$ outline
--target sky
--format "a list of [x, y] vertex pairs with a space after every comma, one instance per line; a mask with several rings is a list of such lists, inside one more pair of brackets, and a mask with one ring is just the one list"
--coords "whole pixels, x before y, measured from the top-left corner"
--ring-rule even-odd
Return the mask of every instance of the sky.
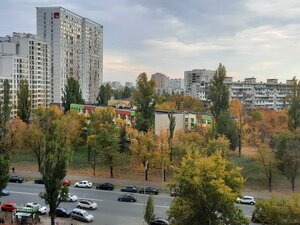
[[61, 6], [82, 16], [94, 20], [104, 26], [104, 81], [130, 81], [134, 82], [140, 73], [146, 72], [149, 77], [156, 72], [161, 72], [172, 78], [183, 78], [184, 71], [195, 69], [208, 69], [215, 70], [220, 62], [225, 65], [228, 76], [233, 76], [233, 80], [242, 80], [246, 77], [255, 77], [260, 81], [264, 81], [268, 78], [278, 78], [282, 83], [296, 75], [299, 79], [300, 55], [300, 0], [174, 0], [61, 0], [2, 0], [0, 10], [0, 35], [4, 36], [17, 32], [36, 33], [36, 7], [47, 6]]

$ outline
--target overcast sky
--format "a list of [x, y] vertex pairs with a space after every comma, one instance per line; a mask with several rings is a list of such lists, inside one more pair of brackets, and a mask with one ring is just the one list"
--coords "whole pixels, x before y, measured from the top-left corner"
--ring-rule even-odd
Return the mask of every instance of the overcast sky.
[[62, 1], [54, 0], [2, 0], [0, 10], [0, 35], [4, 36], [16, 32], [25, 32], [36, 33], [36, 6], [62, 6], [84, 17], [90, 18], [104, 26], [104, 81], [135, 81], [138, 74], [145, 71], [149, 76], [157, 71], [175, 78], [183, 77], [184, 71], [197, 68], [216, 69], [219, 62], [225, 64], [227, 74], [233, 76], [235, 80], [241, 80], [246, 77], [255, 76], [259, 81], [264, 81], [268, 78], [277, 78], [282, 82], [295, 76], [299, 78], [300, 56], [300, 0], [172, 0], [66, 0]]

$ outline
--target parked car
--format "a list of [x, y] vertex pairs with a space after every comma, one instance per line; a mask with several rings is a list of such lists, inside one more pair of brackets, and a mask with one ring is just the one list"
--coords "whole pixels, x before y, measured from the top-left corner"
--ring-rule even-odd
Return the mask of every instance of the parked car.
[[152, 187], [146, 187], [144, 191], [144, 189], [142, 189], [138, 192], [143, 194], [145, 191], [146, 194], [157, 195], [159, 194], [159, 192], [156, 188]]
[[128, 186], [121, 188], [121, 192], [128, 192], [137, 193], [138, 191], [137, 187], [133, 185], [128, 185]]
[[12, 176], [9, 178], [9, 182], [20, 183], [21, 183], [25, 180], [21, 177], [17, 176]]
[[100, 184], [96, 186], [96, 189], [101, 190], [114, 190], [114, 185], [110, 183], [102, 183], [104, 184]]
[[10, 194], [8, 190], [6, 189], [2, 189], [0, 195], [3, 196], [8, 196]]
[[56, 209], [56, 216], [58, 217], [62, 217], [67, 218], [71, 216], [71, 211], [65, 208], [61, 207], [60, 207]]
[[25, 204], [25, 207], [32, 208], [38, 207], [40, 209], [38, 210], [41, 215], [42, 213], [42, 215], [47, 213], [48, 209], [46, 206], [42, 206], [39, 204], [35, 202], [29, 202]]
[[43, 178], [38, 178], [40, 179], [37, 179], [33, 182], [36, 184], [44, 184], [44, 182]]
[[170, 224], [168, 220], [164, 218], [155, 218], [151, 223], [151, 225], [169, 225]]
[[[62, 199], [62, 201], [71, 202], [76, 202], [78, 199], [79, 198], [75, 195], [68, 193], [66, 197]], [[59, 197], [60, 199], [60, 196]]]
[[131, 202], [136, 202], [137, 200], [135, 195], [133, 194], [123, 194], [125, 195], [120, 195], [122, 196], [118, 197], [118, 201]]
[[83, 208], [92, 210], [97, 208], [98, 207], [97, 203], [94, 202], [90, 200], [85, 199], [82, 199], [78, 200], [76, 207], [79, 208]]
[[255, 203], [256, 202], [254, 197], [250, 196], [244, 196], [241, 198], [237, 198], [237, 202], [239, 202], [241, 204], [249, 204], [254, 205]]
[[16, 210], [19, 206], [14, 202], [5, 202], [7, 203], [2, 203], [1, 206], [1, 210], [3, 211], [12, 212]]
[[82, 180], [84, 181], [76, 182], [74, 185], [74, 187], [81, 188], [91, 188], [92, 186], [92, 182], [86, 181], [88, 180]]
[[66, 179], [64, 181], [63, 179], [62, 185], [66, 186], [70, 186], [71, 185], [71, 181]]
[[74, 219], [80, 220], [86, 222], [90, 222], [94, 220], [94, 216], [86, 211], [81, 209], [76, 208], [74, 209], [73, 209], [71, 213], [71, 217]]

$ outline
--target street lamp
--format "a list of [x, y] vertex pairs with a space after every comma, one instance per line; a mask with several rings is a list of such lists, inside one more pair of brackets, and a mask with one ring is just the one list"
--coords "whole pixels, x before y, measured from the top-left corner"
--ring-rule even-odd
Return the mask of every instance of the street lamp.
[[144, 225], [144, 216], [145, 214], [146, 200], [145, 186], [146, 180], [146, 172], [148, 168], [148, 160], [145, 161], [144, 170], [144, 183], [143, 187], [144, 201], [143, 208], [143, 212], [142, 219], [143, 217], [143, 222], [142, 224]]
[[162, 144], [162, 176], [161, 187], [161, 191], [163, 191], [164, 176], [164, 152], [165, 146], [166, 145]]

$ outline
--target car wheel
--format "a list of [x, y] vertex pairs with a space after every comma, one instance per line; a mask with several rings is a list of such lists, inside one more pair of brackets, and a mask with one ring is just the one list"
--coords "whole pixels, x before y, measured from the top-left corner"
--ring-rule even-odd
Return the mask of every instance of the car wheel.
[[122, 201], [122, 199], [119, 199], [119, 201]]
[[249, 203], [252, 205], [254, 205], [254, 202]]

